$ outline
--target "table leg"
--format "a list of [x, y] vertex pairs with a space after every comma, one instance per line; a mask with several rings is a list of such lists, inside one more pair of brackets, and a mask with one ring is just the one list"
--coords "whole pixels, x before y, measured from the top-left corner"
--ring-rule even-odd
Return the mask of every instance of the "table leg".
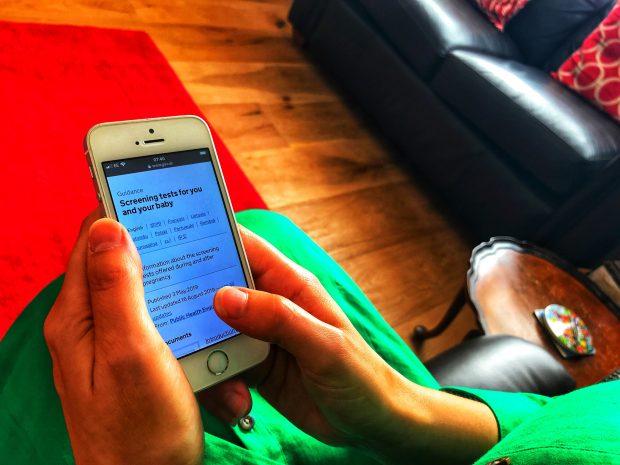
[[446, 313], [436, 327], [430, 330], [424, 326], [420, 325], [416, 326], [412, 334], [412, 338], [413, 342], [420, 342], [440, 335], [455, 319], [467, 302], [467, 291], [466, 286], [463, 286], [452, 302]]

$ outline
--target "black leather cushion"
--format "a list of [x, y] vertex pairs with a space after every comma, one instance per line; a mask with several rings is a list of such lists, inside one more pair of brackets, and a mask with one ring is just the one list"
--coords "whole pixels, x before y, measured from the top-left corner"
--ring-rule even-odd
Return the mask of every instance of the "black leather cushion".
[[519, 52], [510, 39], [496, 30], [484, 16], [464, 0], [349, 0], [350, 2], [362, 5], [382, 33], [389, 39], [398, 52], [416, 71], [423, 79], [429, 78], [447, 53], [458, 48], [480, 51], [503, 57], [520, 58]]
[[549, 77], [546, 73], [523, 64], [468, 51], [455, 51], [450, 53], [432, 82], [433, 90], [466, 119], [508, 154], [515, 163], [535, 177], [545, 188], [560, 198], [568, 196], [593, 174], [602, 171], [607, 163], [620, 152], [620, 126], [612, 119]]
[[609, 7], [601, 9], [597, 14], [592, 16], [580, 25], [578, 29], [572, 33], [570, 37], [566, 40], [556, 49], [542, 66], [542, 69], [549, 71], [554, 71], [558, 69], [574, 51], [581, 47], [585, 40], [592, 32], [605, 18], [615, 3], [612, 2]]
[[[384, 135], [394, 142], [405, 165], [433, 182], [436, 191], [455, 205], [455, 209], [470, 227], [479, 242], [493, 235], [514, 235], [531, 238], [553, 211], [556, 206], [533, 192], [529, 184], [495, 153], [499, 150], [479, 140], [427, 86], [376, 32], [348, 2], [332, 1], [326, 8], [308, 43], [308, 49], [360, 104], [378, 125]], [[315, 0], [296, 0], [302, 3]]]
[[[555, 61], [560, 60], [560, 55], [565, 55], [560, 64], [578, 47], [599, 22], [600, 23], [616, 0], [531, 0], [508, 24], [505, 29], [505, 33], [511, 37], [523, 55], [524, 62], [541, 68], [559, 48]], [[585, 22], [590, 29], [586, 31], [581, 27]]]
[[497, 335], [495, 336], [485, 336], [464, 342], [432, 359], [425, 364], [429, 370], [442, 386], [466, 387], [511, 392], [527, 392], [551, 396], [562, 395], [575, 389], [575, 381], [566, 371], [547, 351], [535, 344], [513, 336]]
[[[572, 215], [568, 221], [559, 221], [551, 230], [546, 232], [545, 242], [551, 243], [554, 251], [564, 257], [570, 257], [574, 264], [591, 268], [598, 266], [605, 260], [620, 260], [620, 217], [617, 213], [620, 207], [620, 157], [608, 166], [602, 176], [597, 177], [592, 189], [581, 192], [571, 200], [570, 210], [578, 213], [578, 215]], [[579, 243], [579, 247], [574, 246]]]
[[311, 1], [294, 1], [289, 12], [289, 19], [299, 33], [303, 36], [305, 40], [310, 40], [313, 32], [322, 15], [324, 12], [329, 0], [315, 0]]

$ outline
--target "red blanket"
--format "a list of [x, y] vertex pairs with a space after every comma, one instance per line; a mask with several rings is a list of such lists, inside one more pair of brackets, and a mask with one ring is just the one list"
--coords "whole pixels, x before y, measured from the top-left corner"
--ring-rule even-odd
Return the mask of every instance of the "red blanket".
[[[97, 205], [82, 147], [83, 137], [91, 126], [99, 122], [184, 114], [202, 114], [147, 34], [141, 32], [79, 27], [8, 23], [0, 22], [0, 200], [2, 219], [0, 246], [0, 339], [22, 309], [43, 286], [63, 272], [67, 257], [74, 241], [82, 218]], [[266, 207], [264, 202], [233, 159], [217, 134], [212, 131], [235, 210]]]

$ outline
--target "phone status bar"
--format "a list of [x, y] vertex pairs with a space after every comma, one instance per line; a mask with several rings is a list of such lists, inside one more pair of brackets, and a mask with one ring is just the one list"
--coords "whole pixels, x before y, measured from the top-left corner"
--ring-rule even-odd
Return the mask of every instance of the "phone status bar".
[[157, 170], [161, 169], [211, 161], [210, 149], [204, 148], [160, 154], [102, 162], [102, 166], [106, 176], [107, 177], [122, 175], [140, 172]]

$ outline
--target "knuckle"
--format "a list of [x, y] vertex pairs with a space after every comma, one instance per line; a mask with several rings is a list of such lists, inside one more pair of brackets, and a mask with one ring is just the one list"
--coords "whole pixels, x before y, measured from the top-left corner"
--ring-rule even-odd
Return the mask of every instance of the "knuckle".
[[53, 307], [52, 310], [45, 320], [44, 322], [43, 329], [44, 340], [49, 348], [53, 347], [57, 338], [58, 331], [53, 312], [54, 312]]
[[94, 265], [89, 274], [91, 290], [98, 291], [105, 291], [115, 288], [124, 283], [139, 278], [135, 267], [124, 258], [118, 259], [118, 256], [96, 257]]
[[110, 266], [112, 267], [99, 268], [91, 277], [91, 281], [92, 289], [96, 291], [103, 291], [108, 290], [117, 286], [120, 281], [121, 283], [126, 275], [126, 271], [122, 267], [116, 266]]
[[60, 370], [56, 362], [52, 358], [52, 369], [53, 383], [57, 393], [61, 400], [65, 397], [65, 391], [63, 382], [60, 374]]
[[314, 358], [312, 372], [319, 379], [339, 377], [349, 369], [351, 356], [353, 348], [350, 345], [350, 340], [345, 332], [336, 329], [327, 331], [320, 335], [322, 356]]
[[284, 333], [295, 315], [295, 309], [293, 304], [287, 299], [279, 295], [274, 295], [272, 302], [272, 329], [277, 338]]
[[64, 299], [62, 293], [61, 293], [53, 305], [44, 321], [43, 328], [43, 333], [44, 339], [49, 349], [51, 349], [55, 347], [62, 333], [64, 324], [62, 321], [62, 307], [64, 304]]
[[80, 225], [79, 236], [83, 236], [87, 234], [89, 229], [92, 222], [92, 214], [87, 215], [82, 221]]
[[148, 360], [148, 354], [144, 355], [139, 347], [130, 349], [119, 346], [115, 346], [110, 348], [106, 353], [106, 364], [111, 374], [117, 379], [124, 378], [135, 378], [144, 377], [145, 369], [145, 360]]
[[291, 301], [284, 297], [279, 295], [274, 295], [274, 306], [281, 310], [277, 312], [278, 318], [281, 322], [285, 322], [289, 320], [293, 311], [293, 306]]
[[90, 218], [87, 216], [81, 221], [79, 233], [82, 234], [83, 234], [88, 230], [90, 223]]
[[350, 340], [347, 334], [343, 331], [339, 329], [334, 329], [336, 330], [330, 332], [326, 337], [326, 341], [325, 345], [326, 351], [333, 355], [337, 359], [339, 360], [351, 353], [350, 344]]
[[96, 209], [90, 212], [82, 221], [80, 227], [80, 235], [87, 235], [90, 228], [93, 223], [98, 219], [102, 218], [102, 213], [100, 208], [96, 208]]
[[320, 282], [316, 275], [304, 268], [300, 267], [299, 276], [301, 280], [308, 287], [312, 288], [316, 287], [320, 285]]
[[58, 299], [54, 304], [44, 322], [43, 327], [43, 335], [47, 346], [50, 351], [54, 351], [58, 348], [61, 348], [61, 341], [63, 337], [68, 331], [68, 327], [71, 322], [66, 322], [67, 318], [63, 317], [62, 307], [64, 306], [64, 299]]

